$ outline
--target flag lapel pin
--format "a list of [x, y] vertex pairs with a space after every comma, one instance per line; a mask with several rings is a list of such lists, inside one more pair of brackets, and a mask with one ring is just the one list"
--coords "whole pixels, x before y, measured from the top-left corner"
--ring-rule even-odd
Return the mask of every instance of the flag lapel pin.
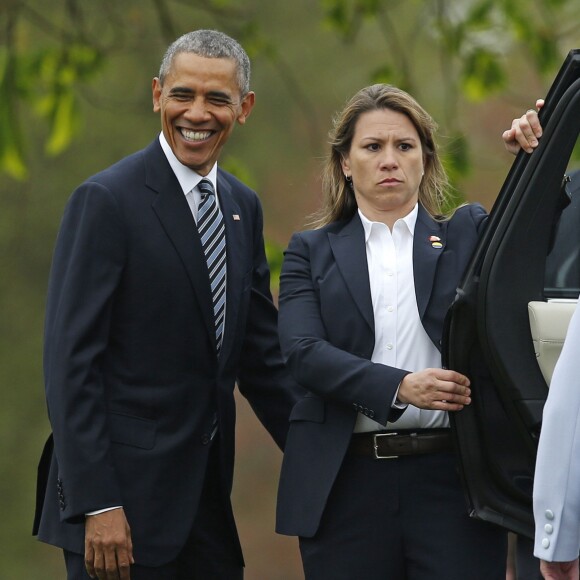
[[433, 248], [438, 249], [440, 249], [444, 246], [442, 245], [440, 237], [433, 235], [429, 237], [429, 241], [430, 241]]

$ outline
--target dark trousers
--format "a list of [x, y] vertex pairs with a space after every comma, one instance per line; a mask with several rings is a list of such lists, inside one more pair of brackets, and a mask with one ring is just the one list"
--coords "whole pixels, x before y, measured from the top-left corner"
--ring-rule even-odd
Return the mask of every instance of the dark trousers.
[[[214, 442], [209, 461], [204, 485], [197, 514], [189, 536], [181, 552], [174, 561], [159, 567], [131, 566], [131, 580], [241, 580], [243, 576], [243, 564], [237, 538], [230, 525], [222, 497], [219, 492], [220, 486], [218, 455], [218, 443]], [[85, 568], [83, 555], [65, 551], [64, 555], [67, 571], [67, 580], [91, 580]]]
[[507, 533], [497, 527], [469, 518], [457, 473], [453, 453], [437, 453], [380, 460], [348, 454], [339, 473], [323, 515], [320, 528], [314, 538], [299, 538], [306, 580], [506, 580]]
[[516, 543], [516, 574], [517, 580], [542, 580], [543, 576], [540, 572], [540, 560], [534, 557], [533, 553], [534, 549], [534, 541], [524, 536], [517, 536]]

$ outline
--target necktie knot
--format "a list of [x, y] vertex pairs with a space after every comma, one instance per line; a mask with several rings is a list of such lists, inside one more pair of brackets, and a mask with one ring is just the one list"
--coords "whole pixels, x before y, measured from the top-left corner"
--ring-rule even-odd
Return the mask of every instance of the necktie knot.
[[208, 179], [203, 179], [198, 183], [198, 188], [202, 196], [202, 200], [204, 200], [211, 195], [216, 195], [214, 190], [213, 185]]

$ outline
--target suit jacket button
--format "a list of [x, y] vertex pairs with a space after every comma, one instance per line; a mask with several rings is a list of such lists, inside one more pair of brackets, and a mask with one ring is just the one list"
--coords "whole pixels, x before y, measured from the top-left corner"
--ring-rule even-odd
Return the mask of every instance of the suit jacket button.
[[545, 524], [544, 529], [547, 534], [552, 534], [553, 532], [553, 526], [550, 524]]
[[369, 416], [371, 419], [374, 418], [374, 411], [371, 410], [369, 413]]
[[548, 509], [545, 512], [545, 517], [549, 520], [553, 520], [554, 518], [554, 514], [552, 510]]
[[201, 441], [202, 445], [207, 445], [210, 441], [211, 439], [209, 435], [208, 434], [204, 434], [201, 438]]
[[546, 549], [549, 548], [550, 544], [550, 542], [548, 538], [543, 538], [542, 541], [542, 547]]

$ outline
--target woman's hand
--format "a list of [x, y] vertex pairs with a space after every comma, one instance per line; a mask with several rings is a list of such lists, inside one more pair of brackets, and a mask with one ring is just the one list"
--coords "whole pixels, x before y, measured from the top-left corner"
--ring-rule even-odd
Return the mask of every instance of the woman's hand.
[[544, 105], [544, 99], [538, 99], [536, 102], [536, 110], [530, 109], [523, 115], [519, 118], [513, 120], [511, 128], [505, 131], [502, 135], [506, 149], [511, 153], [515, 155], [522, 149], [530, 154], [539, 145], [538, 141], [542, 134], [542, 127], [539, 121], [538, 112]]
[[459, 411], [466, 405], [471, 403], [470, 381], [467, 377], [457, 372], [445, 369], [431, 368], [419, 372], [411, 373], [405, 376], [400, 385], [397, 400], [404, 404], [411, 404], [419, 408], [432, 410]]

